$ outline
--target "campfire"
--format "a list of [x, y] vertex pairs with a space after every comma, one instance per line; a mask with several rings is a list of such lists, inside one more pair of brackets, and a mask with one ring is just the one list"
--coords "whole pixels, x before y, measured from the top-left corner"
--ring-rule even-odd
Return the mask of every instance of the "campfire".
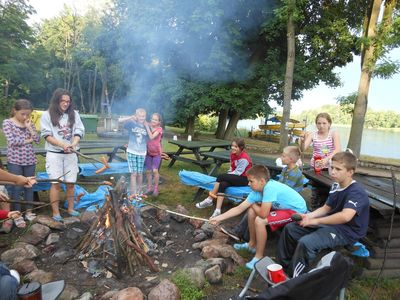
[[77, 245], [78, 258], [85, 265], [86, 261], [93, 262], [97, 265], [102, 265], [104, 269], [111, 273], [118, 278], [128, 271], [131, 276], [135, 275], [135, 270], [141, 266], [146, 264], [152, 271], [158, 271], [157, 267], [154, 263], [152, 259], [147, 253], [149, 249], [142, 234], [141, 230], [140, 204], [141, 196], [137, 196], [129, 200], [127, 193], [127, 184], [125, 177], [121, 177], [115, 187], [107, 198], [104, 206], [98, 212], [98, 220], [92, 224], [87, 233]]

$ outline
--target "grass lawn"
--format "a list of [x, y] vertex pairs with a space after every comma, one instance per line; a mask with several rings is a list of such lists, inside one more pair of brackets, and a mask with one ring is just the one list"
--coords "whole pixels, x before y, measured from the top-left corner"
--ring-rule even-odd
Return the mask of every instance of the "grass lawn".
[[[168, 168], [166, 162], [163, 163], [160, 172], [163, 182], [160, 188], [160, 195], [156, 198], [151, 200], [158, 204], [163, 204], [174, 210], [177, 204], [181, 204], [188, 209], [190, 214], [200, 217], [208, 218], [212, 212], [212, 208], [200, 210], [196, 209], [192, 200], [194, 194], [197, 189], [193, 187], [189, 187], [181, 184], [177, 175], [180, 170], [184, 169], [197, 171], [201, 170], [197, 166], [193, 166], [187, 163], [177, 161], [172, 168]], [[400, 299], [400, 279], [380, 279], [374, 292], [373, 296], [369, 298], [377, 278], [365, 278], [363, 279], [353, 279], [346, 291], [346, 299]], [[237, 288], [237, 284], [244, 284], [249, 274], [248, 271], [241, 267], [232, 275], [224, 275], [224, 289], [228, 290]], [[278, 148], [276, 144], [249, 139], [245, 139], [249, 147], [249, 152], [266, 153], [277, 155]], [[177, 147], [168, 143], [166, 138], [163, 142], [164, 151], [175, 151]], [[38, 159], [37, 171], [44, 171], [45, 162], [43, 157], [39, 156]], [[213, 287], [205, 286], [204, 293], [209, 295], [213, 295]], [[85, 140], [94, 140], [98, 139], [97, 135], [93, 134], [89, 134], [85, 136]], [[4, 136], [0, 134], [0, 147], [6, 146]], [[182, 130], [167, 128], [168, 131], [174, 130], [174, 133], [182, 135]], [[225, 172], [229, 164], [225, 164], [220, 172]], [[208, 133], [206, 137], [212, 137]], [[41, 145], [45, 144], [42, 139]], [[259, 290], [265, 287], [258, 287]], [[44, 198], [40, 201], [46, 201]]]

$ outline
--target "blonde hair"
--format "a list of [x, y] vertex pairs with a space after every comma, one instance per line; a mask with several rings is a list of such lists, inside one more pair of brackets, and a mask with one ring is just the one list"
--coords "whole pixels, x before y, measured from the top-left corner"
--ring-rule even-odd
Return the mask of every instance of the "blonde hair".
[[284, 148], [283, 151], [284, 152], [290, 156], [293, 160], [295, 162], [300, 158], [301, 154], [301, 152], [298, 146], [288, 146]]
[[142, 108], [137, 108], [135, 112], [136, 115], [142, 113], [146, 115], [146, 110]]

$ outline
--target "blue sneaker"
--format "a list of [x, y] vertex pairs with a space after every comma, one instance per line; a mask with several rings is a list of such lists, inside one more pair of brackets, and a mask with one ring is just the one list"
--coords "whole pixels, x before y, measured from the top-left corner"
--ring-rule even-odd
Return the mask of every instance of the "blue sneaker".
[[56, 215], [52, 217], [55, 221], [60, 222], [64, 221], [63, 220], [62, 216], [60, 215]]
[[245, 264], [246, 268], [250, 269], [251, 270], [255, 269], [254, 268], [255, 263], [256, 263], [261, 259], [254, 257], [253, 258], [253, 259], [247, 263], [246, 262], [246, 266]]
[[70, 212], [68, 212], [69, 215], [73, 217], [79, 217], [80, 215], [81, 214], [77, 211], [73, 210]]
[[237, 250], [246, 250], [251, 253], [256, 253], [256, 249], [251, 247], [250, 247], [248, 243], [237, 243], [233, 245], [234, 249]]

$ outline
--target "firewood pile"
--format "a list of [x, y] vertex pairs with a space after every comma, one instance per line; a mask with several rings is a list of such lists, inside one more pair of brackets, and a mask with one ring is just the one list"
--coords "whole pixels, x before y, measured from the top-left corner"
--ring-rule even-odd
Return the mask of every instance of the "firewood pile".
[[110, 196], [107, 197], [105, 205], [98, 212], [98, 220], [93, 223], [86, 234], [77, 245], [78, 259], [83, 261], [90, 260], [100, 261], [104, 268], [118, 278], [119, 278], [128, 271], [132, 277], [140, 266], [146, 265], [153, 271], [158, 271], [157, 267], [154, 263], [152, 259], [147, 253], [149, 249], [140, 231], [141, 221], [139, 206], [133, 205], [134, 201], [129, 201], [127, 193], [127, 183], [124, 177], [121, 177], [117, 183], [114, 189], [110, 191]]

